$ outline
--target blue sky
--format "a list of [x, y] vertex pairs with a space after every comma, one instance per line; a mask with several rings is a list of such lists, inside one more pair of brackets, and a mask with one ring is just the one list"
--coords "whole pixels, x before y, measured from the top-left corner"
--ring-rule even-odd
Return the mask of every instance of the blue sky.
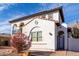
[[13, 19], [18, 18], [23, 16], [28, 15], [42, 11], [51, 9], [61, 6], [63, 6], [63, 10], [64, 14], [65, 23], [71, 23], [71, 22], [79, 20], [79, 4], [75, 3], [68, 3], [64, 4], [63, 2], [63, 4], [59, 4], [51, 3], [52, 4], [48, 3], [43, 3], [45, 4], [41, 3], [15, 3], [17, 4], [13, 3], [1, 3], [0, 6], [0, 33], [10, 33], [10, 24], [7, 22]]

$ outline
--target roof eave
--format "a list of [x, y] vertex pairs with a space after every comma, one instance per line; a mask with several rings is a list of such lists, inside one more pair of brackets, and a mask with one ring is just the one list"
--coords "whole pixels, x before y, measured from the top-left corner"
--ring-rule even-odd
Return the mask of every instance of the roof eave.
[[51, 12], [58, 10], [60, 10], [61, 18], [62, 16], [62, 20], [64, 23], [64, 18], [62, 8], [62, 6], [58, 7], [54, 9], [44, 11], [37, 13], [27, 16], [26, 16], [16, 19], [9, 21], [9, 23], [13, 23], [16, 22], [29, 18], [37, 16]]

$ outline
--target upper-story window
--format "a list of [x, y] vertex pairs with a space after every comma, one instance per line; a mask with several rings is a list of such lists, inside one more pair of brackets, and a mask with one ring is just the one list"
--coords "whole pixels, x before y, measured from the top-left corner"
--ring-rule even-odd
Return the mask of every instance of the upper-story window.
[[53, 20], [56, 20], [54, 21], [59, 22], [59, 12], [54, 12], [53, 15]]
[[17, 31], [17, 25], [15, 23], [13, 26], [12, 34], [15, 34]]
[[21, 23], [19, 27], [19, 32], [21, 32], [22, 34], [23, 30], [24, 23]]

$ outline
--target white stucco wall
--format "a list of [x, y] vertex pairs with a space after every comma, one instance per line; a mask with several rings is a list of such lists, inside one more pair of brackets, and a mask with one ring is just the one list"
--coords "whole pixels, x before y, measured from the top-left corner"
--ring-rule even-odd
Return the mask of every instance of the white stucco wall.
[[[37, 18], [35, 19], [28, 24], [23, 28], [23, 33], [25, 33], [28, 37], [29, 35], [30, 31], [33, 27], [37, 26], [39, 26], [31, 31], [42, 31], [42, 41], [38, 42], [32, 42], [32, 45], [30, 49], [31, 50], [39, 51], [37, 50], [44, 51], [55, 51], [55, 46], [56, 48], [55, 43], [55, 22], [46, 20], [42, 20]], [[28, 20], [22, 21], [23, 22], [26, 24], [27, 23], [32, 19]], [[18, 24], [19, 27], [20, 22], [18, 22], [14, 24]], [[35, 21], [39, 22], [38, 23], [36, 26]], [[52, 37], [50, 34], [48, 33], [52, 33]]]
[[[53, 21], [43, 20], [39, 19], [35, 19], [35, 20], [28, 24], [24, 29], [25, 29], [27, 30], [23, 30], [27, 33], [25, 34], [29, 34], [30, 30], [34, 27], [37, 26], [39, 27], [32, 30], [32, 31], [36, 32], [34, 31], [42, 31], [42, 41], [38, 42], [32, 42], [32, 46], [31, 46], [30, 50], [43, 50], [41, 51], [50, 50], [48, 51], [53, 50], [55, 50], [55, 28], [54, 30], [55, 26], [55, 25]], [[38, 24], [36, 26], [35, 21], [38, 21]], [[49, 33], [52, 33], [52, 36], [49, 35]]]

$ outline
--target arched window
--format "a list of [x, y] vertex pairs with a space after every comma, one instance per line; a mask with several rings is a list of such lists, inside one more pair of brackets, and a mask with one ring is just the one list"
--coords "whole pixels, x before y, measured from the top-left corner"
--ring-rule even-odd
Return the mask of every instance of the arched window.
[[34, 41], [37, 42], [42, 41], [42, 31], [40, 27], [37, 26], [33, 27], [30, 31], [31, 39], [33, 43]]
[[21, 23], [19, 27], [20, 27], [19, 29], [19, 33], [20, 31], [22, 34], [23, 30], [24, 23]]
[[13, 26], [12, 34], [15, 34], [17, 31], [17, 25], [15, 23]]

